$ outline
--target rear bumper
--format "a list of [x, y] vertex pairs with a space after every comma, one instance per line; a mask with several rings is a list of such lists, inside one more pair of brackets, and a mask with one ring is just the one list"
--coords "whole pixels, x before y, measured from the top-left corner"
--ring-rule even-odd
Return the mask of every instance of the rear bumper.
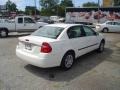
[[54, 58], [54, 57], [45, 58], [43, 57], [44, 58], [31, 54], [30, 54], [19, 49], [16, 49], [16, 55], [22, 60], [32, 65], [37, 66], [42, 68], [55, 67], [60, 65], [60, 63], [56, 63], [56, 62]]

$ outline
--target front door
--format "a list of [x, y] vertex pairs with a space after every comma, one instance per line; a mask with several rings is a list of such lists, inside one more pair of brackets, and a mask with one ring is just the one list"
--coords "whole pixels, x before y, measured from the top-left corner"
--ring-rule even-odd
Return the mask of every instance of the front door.
[[34, 20], [28, 17], [24, 17], [24, 30], [27, 31], [33, 31], [37, 29], [38, 29], [37, 26], [37, 25]]
[[76, 55], [76, 57], [78, 57], [86, 53], [86, 51], [85, 47], [89, 46], [87, 44], [86, 38], [83, 36], [85, 35], [83, 31], [82, 26], [72, 26], [74, 27], [70, 27], [67, 32], [69, 39], [69, 43], [71, 47], [72, 45], [71, 49], [72, 47], [74, 51], [75, 49]]
[[120, 32], [120, 22], [114, 22], [114, 31], [116, 32]]
[[93, 31], [90, 27], [86, 26], [83, 26], [84, 31], [85, 33], [85, 37], [84, 37], [86, 41], [87, 46], [85, 47], [87, 52], [89, 52], [98, 48], [99, 46], [99, 41], [97, 36], [94, 30]]
[[114, 32], [115, 30], [114, 26], [115, 28], [114, 22], [107, 22], [106, 25], [107, 28], [108, 26], [109, 32]]

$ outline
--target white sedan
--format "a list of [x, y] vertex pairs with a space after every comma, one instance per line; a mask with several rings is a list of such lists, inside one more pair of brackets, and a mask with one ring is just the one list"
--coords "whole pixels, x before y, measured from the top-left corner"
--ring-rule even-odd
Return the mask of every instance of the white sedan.
[[42, 27], [38, 30], [31, 34], [32, 35], [21, 37], [19, 39], [19, 43], [16, 48], [16, 55], [23, 60], [33, 65], [44, 68], [60, 66], [66, 70], [70, 69], [74, 63], [75, 59], [80, 56], [85, 54], [91, 51], [96, 50], [100, 52], [104, 51], [105, 40], [103, 36], [100, 34], [91, 29], [90, 27], [78, 24], [50, 24], [52, 25], [47, 25]]
[[96, 25], [96, 29], [97, 31], [108, 32], [120, 32], [120, 22], [116, 21], [106, 21], [106, 22], [102, 24], [98, 24]]

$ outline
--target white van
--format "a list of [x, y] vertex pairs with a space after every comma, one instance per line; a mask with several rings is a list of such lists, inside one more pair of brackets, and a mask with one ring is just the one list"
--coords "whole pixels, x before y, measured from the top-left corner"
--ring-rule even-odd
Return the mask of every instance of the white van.
[[55, 21], [53, 22], [58, 22], [59, 20], [59, 16], [50, 16], [50, 20]]

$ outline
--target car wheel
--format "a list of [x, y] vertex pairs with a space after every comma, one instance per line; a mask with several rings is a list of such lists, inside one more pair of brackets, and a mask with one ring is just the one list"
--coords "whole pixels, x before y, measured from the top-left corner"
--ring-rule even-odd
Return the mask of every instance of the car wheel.
[[101, 31], [105, 33], [109, 31], [109, 29], [107, 28], [105, 28]]
[[66, 70], [70, 69], [73, 65], [75, 57], [73, 54], [74, 53], [69, 52], [67, 53], [63, 56], [63, 58], [61, 63], [61, 67], [65, 70]]
[[1, 29], [0, 32], [0, 37], [2, 37], [3, 38], [8, 36], [8, 34], [7, 30]]
[[100, 52], [100, 53], [104, 51], [105, 42], [103, 41], [102, 40], [97, 51]]

